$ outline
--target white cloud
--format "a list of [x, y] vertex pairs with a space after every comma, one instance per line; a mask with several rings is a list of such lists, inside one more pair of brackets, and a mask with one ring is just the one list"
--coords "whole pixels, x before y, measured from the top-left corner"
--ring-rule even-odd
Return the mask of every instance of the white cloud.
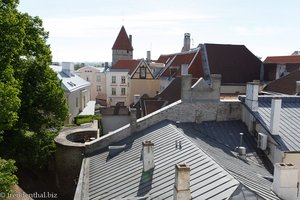
[[[162, 12], [151, 12], [141, 15], [137, 15], [137, 14], [124, 17], [120, 15], [108, 16], [83, 16], [73, 17], [65, 16], [50, 18], [44, 18], [44, 25], [46, 30], [50, 31], [50, 36], [53, 37], [83, 38], [92, 37], [99, 37], [99, 33], [103, 36], [111, 35], [112, 30], [119, 29], [121, 24], [125, 24], [126, 27], [133, 28], [146, 29], [144, 28], [154, 29], [158, 30], [160, 28], [165, 27], [170, 27], [174, 24], [180, 22], [186, 22], [194, 20], [198, 20], [204, 21], [211, 20], [216, 18], [216, 16], [210, 16], [187, 14], [182, 13]], [[159, 31], [163, 32], [166, 30], [160, 30]]]
[[244, 36], [266, 36], [270, 35], [279, 34], [286, 32], [287, 30], [282, 27], [252, 27], [242, 26], [238, 26], [233, 28], [233, 31], [238, 34]]

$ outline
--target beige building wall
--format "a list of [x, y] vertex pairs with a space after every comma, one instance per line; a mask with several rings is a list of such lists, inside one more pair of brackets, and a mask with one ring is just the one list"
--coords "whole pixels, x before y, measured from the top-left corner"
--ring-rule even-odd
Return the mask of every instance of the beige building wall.
[[65, 93], [68, 105], [69, 117], [69, 118], [67, 121], [67, 123], [72, 123], [73, 120], [75, 116], [76, 116], [86, 107], [87, 103], [91, 100], [90, 97], [90, 86], [74, 91], [70, 93]]
[[96, 100], [96, 96], [101, 97], [101, 99], [106, 99], [106, 77], [105, 73], [102, 68], [98, 68], [90, 66], [86, 66], [86, 67], [81, 68], [76, 71], [76, 74], [85, 80], [90, 82], [91, 84], [91, 100]]
[[[123, 102], [125, 106], [129, 106], [128, 100], [129, 90], [129, 85], [130, 85], [128, 77], [128, 73], [127, 71], [123, 72], [116, 72], [108, 71], [106, 74], [106, 87], [107, 101], [107, 105], [108, 107], [113, 106], [117, 106], [115, 105], [119, 102]], [[112, 79], [113, 75], [116, 79], [116, 83], [112, 83]], [[125, 77], [125, 83], [122, 83], [122, 76]], [[122, 94], [122, 88], [125, 88], [125, 94]], [[113, 88], [116, 92], [114, 95], [112, 92]]]
[[134, 95], [138, 94], [142, 96], [144, 94], [150, 95], [148, 96], [150, 97], [154, 97], [159, 92], [160, 86], [160, 80], [158, 79], [131, 79], [131, 83], [129, 99], [129, 104], [133, 103], [133, 101]]

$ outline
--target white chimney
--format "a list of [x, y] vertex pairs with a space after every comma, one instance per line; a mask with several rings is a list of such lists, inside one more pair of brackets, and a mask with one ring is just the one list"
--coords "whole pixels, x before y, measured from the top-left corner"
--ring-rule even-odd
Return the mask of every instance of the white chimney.
[[190, 33], [185, 33], [184, 36], [184, 45], [182, 51], [184, 52], [185, 51], [189, 51], [190, 49]]
[[296, 81], [296, 95], [300, 95], [300, 81]]
[[66, 75], [70, 76], [74, 76], [75, 73], [74, 68], [74, 63], [70, 62], [62, 62], [62, 70]]
[[181, 80], [181, 97], [182, 101], [190, 101], [191, 99], [191, 93], [192, 79], [192, 75], [190, 74], [186, 74], [188, 75], [182, 75]]
[[297, 189], [298, 179], [298, 169], [295, 165], [286, 163], [275, 163], [274, 168], [274, 178], [272, 186], [272, 190], [281, 198], [285, 200], [295, 200], [297, 199], [298, 187]]
[[251, 110], [255, 112], [258, 111], [258, 97], [259, 87], [259, 83], [257, 82], [248, 82], [246, 88], [246, 104]]
[[147, 51], [147, 58], [146, 60], [149, 64], [151, 61], [151, 51]]
[[145, 172], [154, 168], [154, 143], [153, 143], [150, 141], [147, 140], [142, 142], [143, 148], [143, 171]]
[[129, 35], [129, 39], [131, 45], [132, 43], [132, 35]]
[[188, 200], [192, 199], [190, 189], [190, 169], [189, 165], [185, 164], [176, 164], [175, 167], [175, 177], [174, 196], [174, 200]]
[[140, 94], [135, 94], [134, 97], [133, 102], [134, 100], [134, 104], [136, 104], [140, 99]]
[[275, 97], [272, 99], [271, 108], [270, 125], [270, 131], [272, 135], [279, 135], [280, 123], [281, 104], [282, 101], [280, 97]]

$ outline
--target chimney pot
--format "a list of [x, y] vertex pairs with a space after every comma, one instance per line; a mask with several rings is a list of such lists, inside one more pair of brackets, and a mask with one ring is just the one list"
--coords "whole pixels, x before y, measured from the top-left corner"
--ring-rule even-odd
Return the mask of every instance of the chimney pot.
[[142, 142], [143, 148], [143, 171], [145, 172], [150, 170], [154, 168], [155, 164], [154, 166], [154, 143], [150, 142], [152, 141], [147, 140]]
[[281, 105], [282, 101], [280, 97], [274, 97], [272, 100], [271, 104], [271, 108], [270, 125], [270, 131], [272, 135], [278, 135], [279, 133], [280, 125], [280, 121]]
[[176, 164], [175, 167], [175, 177], [174, 196], [174, 200], [189, 200], [191, 199], [190, 184], [190, 166], [185, 163], [181, 164]]

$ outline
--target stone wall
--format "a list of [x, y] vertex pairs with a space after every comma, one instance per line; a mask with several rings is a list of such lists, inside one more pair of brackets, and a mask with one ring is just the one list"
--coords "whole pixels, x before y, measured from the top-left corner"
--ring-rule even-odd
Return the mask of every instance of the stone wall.
[[84, 124], [78, 127], [67, 127], [63, 129], [55, 139], [56, 149], [55, 157], [56, 163], [56, 184], [59, 190], [60, 196], [64, 199], [73, 199], [76, 187], [76, 182], [78, 179], [81, 167], [82, 160], [84, 156], [85, 152], [85, 143], [73, 142], [84, 137], [84, 135], [92, 137], [99, 137], [99, 133], [97, 124], [98, 123], [96, 119], [93, 123], [88, 124]]

